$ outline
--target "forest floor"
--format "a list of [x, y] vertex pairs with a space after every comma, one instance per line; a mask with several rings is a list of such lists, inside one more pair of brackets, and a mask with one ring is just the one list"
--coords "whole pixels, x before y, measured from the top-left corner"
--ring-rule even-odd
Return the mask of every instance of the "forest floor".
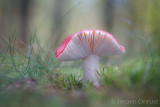
[[[74, 66], [64, 65], [60, 62], [55, 59], [52, 51], [47, 51], [42, 48], [31, 41], [29, 47], [26, 48], [25, 52], [22, 52], [17, 49], [11, 41], [9, 41], [7, 50], [1, 53], [0, 60], [0, 107], [76, 107], [84, 107], [88, 106], [93, 107], [117, 107], [140, 106], [151, 107], [160, 105], [160, 57], [158, 56], [152, 58], [152, 60], [144, 56], [143, 58], [132, 58], [128, 59], [119, 65], [109, 65], [106, 67], [100, 62], [100, 68], [102, 73], [101, 78], [101, 87], [97, 88], [93, 87], [91, 83], [87, 82], [82, 85], [82, 72], [80, 64], [81, 62], [78, 61], [74, 63]], [[31, 47], [35, 45], [36, 49]]]

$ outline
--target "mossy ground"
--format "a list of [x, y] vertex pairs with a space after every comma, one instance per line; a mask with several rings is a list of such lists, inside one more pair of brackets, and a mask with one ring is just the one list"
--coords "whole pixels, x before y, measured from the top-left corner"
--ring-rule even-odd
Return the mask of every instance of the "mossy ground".
[[[1, 52], [0, 61], [0, 107], [60, 107], [58, 106], [73, 107], [77, 106], [82, 107], [83, 106], [97, 107], [126, 106], [148, 106], [146, 107], [155, 106], [159, 106], [160, 100], [160, 57], [158, 56], [152, 57], [152, 60], [144, 56], [143, 58], [133, 58], [127, 59], [119, 65], [109, 65], [106, 67], [100, 62], [101, 76], [101, 87], [97, 88], [93, 87], [91, 83], [87, 82], [82, 85], [81, 79], [82, 77], [81, 62], [77, 61], [74, 63], [68, 63], [68, 65], [64, 65], [58, 61], [54, 57], [54, 53], [52, 49], [46, 50], [39, 45], [36, 41], [36, 39], [31, 39], [28, 47], [26, 47], [26, 50], [22, 52], [17, 49], [14, 45], [13, 39], [8, 42], [8, 49], [2, 53]], [[128, 103], [127, 105], [127, 100], [133, 100], [138, 101], [139, 99], [146, 100], [158, 100], [158, 105], [156, 102], [149, 104], [145, 102], [134, 102], [134, 104]], [[120, 100], [126, 102], [119, 102]]]

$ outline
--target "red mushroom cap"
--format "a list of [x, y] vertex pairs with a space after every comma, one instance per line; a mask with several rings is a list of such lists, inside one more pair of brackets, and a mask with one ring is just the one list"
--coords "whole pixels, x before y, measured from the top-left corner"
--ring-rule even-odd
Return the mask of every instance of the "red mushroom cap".
[[110, 33], [99, 30], [81, 30], [81, 31], [67, 37], [66, 37], [57, 50], [56, 49], [55, 55], [57, 59], [62, 61], [69, 60], [75, 60], [84, 58], [91, 54], [97, 55], [100, 56], [105, 56], [116, 55], [121, 54], [125, 52], [125, 48], [119, 44], [116, 40]]

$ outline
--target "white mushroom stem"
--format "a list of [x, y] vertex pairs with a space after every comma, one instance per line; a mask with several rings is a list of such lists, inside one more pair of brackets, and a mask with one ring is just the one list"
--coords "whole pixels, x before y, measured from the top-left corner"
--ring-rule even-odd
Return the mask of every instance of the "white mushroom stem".
[[87, 56], [84, 60], [83, 58], [83, 63], [82, 67], [83, 71], [83, 81], [87, 81], [92, 82], [94, 86], [99, 87], [100, 86], [99, 81], [99, 79], [100, 75], [99, 77], [100, 72], [99, 65], [99, 56], [95, 55], [91, 55]]

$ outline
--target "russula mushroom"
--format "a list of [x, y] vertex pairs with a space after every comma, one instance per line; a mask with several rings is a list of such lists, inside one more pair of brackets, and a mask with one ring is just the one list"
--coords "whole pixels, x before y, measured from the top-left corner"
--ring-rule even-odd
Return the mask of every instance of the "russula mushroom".
[[99, 56], [108, 56], [121, 54], [125, 52], [125, 48], [118, 43], [114, 37], [110, 34], [106, 32], [99, 30], [81, 30], [81, 31], [67, 37], [64, 40], [56, 51], [55, 53], [55, 57], [60, 61], [71, 61], [81, 59], [83, 60], [83, 66], [82, 64], [83, 74], [83, 81], [87, 81], [92, 82], [94, 86], [98, 87], [100, 86], [99, 79], [100, 70], [99, 67]]

